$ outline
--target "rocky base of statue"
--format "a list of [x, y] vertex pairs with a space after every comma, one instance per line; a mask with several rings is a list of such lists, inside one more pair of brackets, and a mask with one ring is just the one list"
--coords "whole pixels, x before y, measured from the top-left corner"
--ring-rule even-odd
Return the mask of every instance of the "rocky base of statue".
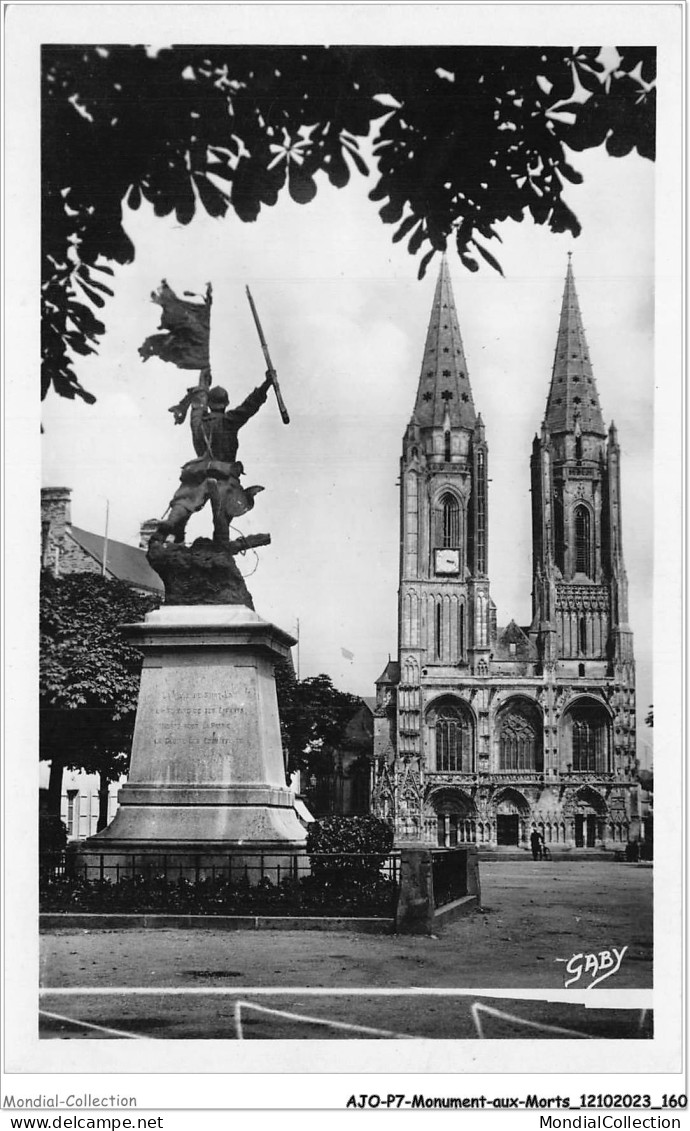
[[144, 623], [125, 626], [126, 636], [144, 655], [128, 782], [119, 790], [119, 809], [108, 828], [80, 845], [79, 855], [86, 863], [103, 860], [109, 869], [127, 869], [134, 859], [152, 866], [166, 857], [166, 868], [213, 867], [247, 864], [250, 882], [260, 881], [260, 854], [269, 854], [271, 867], [278, 861], [284, 875], [295, 854], [303, 855], [306, 838], [292, 791], [287, 787], [275, 685], [274, 664], [287, 657], [295, 639], [245, 606], [165, 606], [146, 615]]
[[219, 545], [209, 538], [198, 538], [191, 546], [154, 539], [150, 541], [147, 557], [152, 569], [164, 580], [166, 605], [177, 606], [204, 605], [244, 606], [254, 609], [253, 601], [234, 557], [246, 549], [270, 544], [270, 534], [256, 534]]

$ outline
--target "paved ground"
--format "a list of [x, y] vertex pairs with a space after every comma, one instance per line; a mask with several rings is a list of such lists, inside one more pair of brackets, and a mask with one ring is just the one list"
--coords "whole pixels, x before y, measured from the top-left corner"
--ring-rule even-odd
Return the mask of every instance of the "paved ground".
[[[442, 994], [409, 996], [409, 989], [563, 989], [566, 961], [575, 954], [626, 948], [619, 971], [600, 985], [605, 989], [652, 988], [652, 868], [597, 861], [526, 861], [482, 861], [482, 909], [446, 927], [437, 939], [312, 932], [231, 932], [215, 930], [53, 930], [41, 936], [42, 1036], [49, 1037], [113, 1036], [90, 1025], [132, 1036], [177, 1037], [367, 1037], [358, 1027], [371, 1027], [386, 1035], [455, 1037], [486, 1036], [557, 1036], [557, 1032], [531, 1030], [524, 1021], [600, 1036], [651, 1036], [651, 1015], [577, 1009], [571, 1004], [502, 1000], [481, 1000], [481, 994], [461, 999]], [[271, 987], [340, 990], [338, 997], [251, 993]], [[87, 996], [78, 990], [120, 988], [117, 994]], [[386, 989], [388, 996], [374, 997], [360, 991]], [[57, 988], [74, 990], [67, 996], [49, 993]], [[573, 988], [586, 989], [590, 975]]]

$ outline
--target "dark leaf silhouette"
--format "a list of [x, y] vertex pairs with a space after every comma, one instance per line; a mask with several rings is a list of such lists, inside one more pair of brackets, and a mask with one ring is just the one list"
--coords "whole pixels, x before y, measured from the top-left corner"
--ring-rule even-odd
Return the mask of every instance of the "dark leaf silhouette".
[[316, 194], [317, 190], [314, 179], [299, 166], [291, 162], [289, 166], [288, 178], [290, 195], [294, 201], [300, 204], [305, 204], [312, 200]]
[[503, 276], [503, 271], [497, 259], [476, 240], [473, 240], [474, 245], [480, 254], [490, 266], [491, 266]]
[[411, 216], [402, 221], [399, 227], [394, 234], [392, 238], [393, 242], [397, 242], [404, 238], [411, 230], [411, 229], [417, 225], [418, 221], [416, 216]]
[[213, 217], [221, 217], [225, 215], [229, 204], [229, 200], [226, 194], [216, 187], [212, 183], [207, 177], [199, 174], [194, 176], [194, 181], [201, 201], [208, 214]]
[[426, 272], [428, 266], [435, 253], [433, 249], [423, 256], [418, 269], [418, 279], [422, 279]]
[[[567, 154], [602, 145], [612, 157], [634, 152], [654, 158], [656, 50], [649, 47], [618, 47], [603, 55], [600, 47], [296, 47], [177, 46], [149, 54], [143, 46], [48, 46], [42, 50], [42, 391], [93, 402], [76, 375], [73, 359], [95, 352], [105, 327], [92, 315], [109, 292], [99, 278], [105, 264], [132, 262], [135, 250], [123, 226], [123, 205], [135, 209], [148, 200], [156, 217], [175, 216], [178, 223], [190, 224], [199, 207], [215, 218], [232, 209], [243, 222], [252, 222], [286, 190], [301, 205], [315, 197], [321, 172], [339, 189], [350, 183], [351, 173], [370, 174], [358, 140], [366, 137], [375, 181], [369, 193], [385, 223], [397, 225], [392, 240], [408, 239], [410, 254], [420, 254], [420, 278], [432, 256], [454, 238], [462, 264], [473, 272], [480, 267], [473, 250], [496, 271], [500, 263], [484, 246], [504, 220], [521, 221], [526, 213], [555, 232], [579, 232], [578, 220], [562, 200], [563, 184], [583, 181]], [[227, 183], [227, 193], [214, 182], [217, 177]]]
[[347, 139], [343, 139], [343, 145], [345, 150], [359, 172], [364, 176], [368, 176], [369, 172], [368, 166], [355, 146], [348, 143]]

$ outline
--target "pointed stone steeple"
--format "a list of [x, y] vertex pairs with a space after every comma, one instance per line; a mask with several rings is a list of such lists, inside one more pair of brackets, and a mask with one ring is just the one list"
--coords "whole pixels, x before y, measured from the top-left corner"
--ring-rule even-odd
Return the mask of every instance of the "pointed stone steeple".
[[465, 428], [471, 431], [474, 427], [476, 417], [447, 261], [444, 255], [440, 267], [427, 335], [419, 384], [413, 416], [414, 423], [421, 427], [444, 427], [444, 421], [449, 419], [451, 428]]
[[605, 436], [606, 434], [577, 297], [571, 261], [569, 256], [555, 355], [544, 423], [552, 435], [567, 432], [579, 434], [586, 433]]

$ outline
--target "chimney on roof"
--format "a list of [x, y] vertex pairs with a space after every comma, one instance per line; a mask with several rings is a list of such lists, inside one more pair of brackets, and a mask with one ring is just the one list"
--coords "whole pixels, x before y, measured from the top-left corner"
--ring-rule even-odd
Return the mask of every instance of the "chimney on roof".
[[155, 532], [159, 524], [159, 519], [150, 519], [145, 521], [141, 524], [139, 536], [139, 548], [143, 550], [148, 550], [150, 539]]
[[42, 568], [48, 569], [57, 574], [59, 570], [59, 556], [64, 544], [66, 530], [71, 526], [71, 488], [61, 487], [49, 487], [41, 489], [42, 562]]

